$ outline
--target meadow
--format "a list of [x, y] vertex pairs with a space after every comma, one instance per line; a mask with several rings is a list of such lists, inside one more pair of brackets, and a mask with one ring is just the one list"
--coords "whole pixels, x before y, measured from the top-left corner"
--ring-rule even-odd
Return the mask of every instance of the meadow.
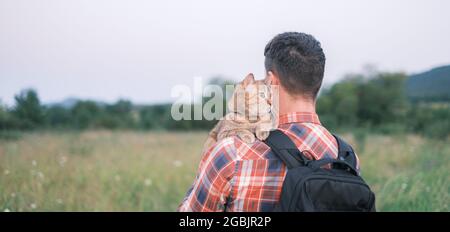
[[[201, 147], [207, 132], [147, 132], [96, 130], [81, 132], [69, 132], [45, 131], [23, 133], [16, 138], [0, 139], [0, 211], [175, 211], [194, 178], [200, 156]], [[375, 192], [378, 211], [450, 211], [450, 139], [442, 140], [433, 140], [415, 135], [378, 135], [367, 131], [354, 134], [348, 133], [343, 135], [355, 148], [360, 157], [363, 176]]]

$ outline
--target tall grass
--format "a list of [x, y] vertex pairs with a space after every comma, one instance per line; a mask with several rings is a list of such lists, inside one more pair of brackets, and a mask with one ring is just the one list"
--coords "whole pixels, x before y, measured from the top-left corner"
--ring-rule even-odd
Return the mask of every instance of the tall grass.
[[[207, 133], [201, 132], [177, 133], [169, 132], [94, 131], [86, 132], [53, 132], [27, 133], [16, 139], [0, 140], [0, 211], [174, 211], [177, 207], [194, 178], [200, 157], [200, 150]], [[450, 159], [450, 141], [433, 141], [411, 135], [379, 136], [368, 133], [363, 140], [350, 134], [344, 136], [355, 146], [357, 151], [361, 147], [362, 174], [377, 194], [377, 206], [379, 211], [450, 211], [450, 185], [449, 181]]]

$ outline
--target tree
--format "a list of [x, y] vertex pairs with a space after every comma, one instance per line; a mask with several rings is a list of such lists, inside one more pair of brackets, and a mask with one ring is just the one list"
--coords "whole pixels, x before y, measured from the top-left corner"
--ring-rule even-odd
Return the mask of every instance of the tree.
[[342, 81], [335, 84], [330, 88], [325, 90], [318, 99], [317, 108], [319, 114], [323, 120], [325, 125], [333, 127], [342, 126], [374, 126], [385, 125], [402, 122], [405, 118], [409, 108], [406, 96], [404, 90], [406, 76], [402, 73], [372, 73], [370, 76], [358, 75], [349, 76]]
[[47, 125], [53, 128], [58, 127], [69, 127], [71, 124], [71, 120], [72, 118], [70, 110], [58, 105], [54, 106], [52, 106], [47, 108], [45, 112], [46, 119], [47, 123]]
[[328, 126], [335, 127], [339, 125], [356, 126], [360, 121], [357, 115], [358, 109], [358, 92], [363, 79], [361, 76], [354, 75], [348, 76], [342, 81], [333, 85], [332, 87], [323, 91], [318, 100], [317, 105], [317, 110], [319, 114], [324, 120], [324, 124]]
[[403, 119], [408, 109], [407, 99], [404, 90], [406, 76], [401, 73], [380, 73], [374, 78], [370, 80], [359, 88], [358, 99], [359, 99], [358, 110], [358, 117], [362, 120], [376, 126], [377, 125], [399, 122]]
[[7, 111], [5, 106], [0, 102], [0, 130], [4, 130], [9, 129], [10, 125], [10, 116], [8, 111]]
[[71, 112], [73, 120], [73, 126], [78, 129], [86, 129], [92, 127], [96, 127], [96, 124], [102, 112], [102, 109], [98, 106], [96, 102], [92, 101], [78, 101], [72, 109]]
[[15, 96], [15, 106], [12, 112], [13, 116], [17, 119], [19, 123], [19, 127], [22, 129], [33, 129], [37, 127], [42, 126], [44, 122], [44, 111], [42, 106], [41, 106], [39, 98], [35, 90], [31, 89], [21, 91], [18, 95]]
[[118, 128], [132, 128], [136, 125], [132, 116], [133, 105], [130, 101], [122, 99], [111, 105], [107, 105], [105, 114], [102, 117], [100, 122], [101, 126], [111, 129]]
[[142, 107], [139, 112], [140, 120], [140, 126], [144, 129], [164, 129], [168, 128], [169, 124], [170, 119], [171, 121], [171, 116], [170, 112], [171, 106], [170, 104], [162, 104], [158, 105], [155, 105]]

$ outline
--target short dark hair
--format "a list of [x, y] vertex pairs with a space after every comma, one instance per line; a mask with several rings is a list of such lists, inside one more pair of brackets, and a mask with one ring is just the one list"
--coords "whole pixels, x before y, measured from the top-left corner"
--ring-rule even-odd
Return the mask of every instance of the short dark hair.
[[265, 59], [265, 65], [266, 71], [272, 71], [279, 77], [281, 84], [291, 95], [302, 95], [311, 97], [315, 99], [320, 88], [324, 76], [325, 60], [325, 55], [321, 47], [320, 42], [315, 39], [312, 35], [296, 32], [286, 32], [276, 36], [266, 45], [264, 53]]

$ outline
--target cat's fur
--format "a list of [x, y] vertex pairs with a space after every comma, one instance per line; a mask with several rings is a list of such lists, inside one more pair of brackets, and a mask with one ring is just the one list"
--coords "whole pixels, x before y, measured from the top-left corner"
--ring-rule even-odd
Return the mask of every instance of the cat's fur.
[[223, 117], [210, 132], [207, 140], [204, 146], [204, 150], [208, 149], [218, 141], [225, 138], [233, 136], [237, 136], [246, 143], [252, 143], [255, 141], [255, 137], [262, 141], [268, 137], [270, 130], [275, 129], [278, 123], [278, 115], [272, 104], [272, 93], [270, 83], [266, 80], [259, 80], [255, 81], [253, 74], [249, 74], [242, 82], [237, 85], [233, 94], [228, 104], [228, 108], [230, 112]]

